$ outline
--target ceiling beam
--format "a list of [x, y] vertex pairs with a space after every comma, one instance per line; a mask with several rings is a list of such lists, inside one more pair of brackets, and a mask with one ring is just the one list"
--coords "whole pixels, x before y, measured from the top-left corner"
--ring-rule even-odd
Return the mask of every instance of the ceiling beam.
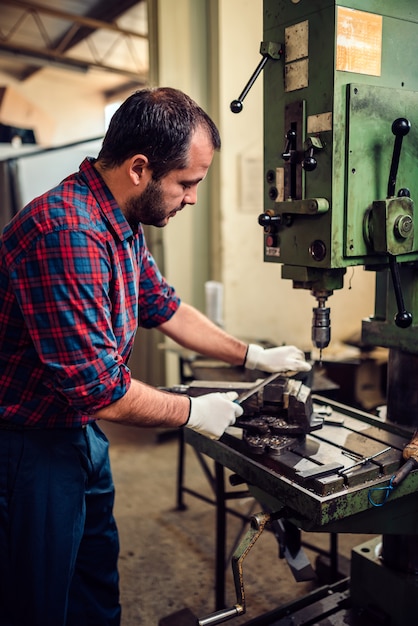
[[[108, 22], [72, 13], [70, 13], [56, 9], [21, 0], [1, 0], [3, 4], [8, 4], [26, 11], [34, 11], [40, 15], [46, 15], [60, 19], [66, 20], [73, 23], [88, 27], [92, 32], [99, 29], [110, 30], [126, 36], [136, 37], [144, 39], [148, 39], [148, 35], [139, 33], [125, 28], [121, 28], [116, 24], [112, 22]], [[130, 5], [138, 4], [138, 2], [131, 2]]]
[[41, 50], [20, 45], [15, 45], [9, 42], [8, 44], [0, 44], [0, 55], [30, 64], [33, 60], [34, 65], [44, 67], [49, 66], [53, 66], [82, 72], [86, 72], [90, 69], [97, 69], [121, 75], [133, 80], [139, 84], [145, 84], [147, 80], [147, 73], [135, 72], [97, 62], [85, 61], [68, 57], [56, 51], [45, 49]]
[[[41, 67], [54, 65], [58, 67], [85, 72], [91, 68], [97, 69], [118, 74], [126, 77], [138, 84], [145, 84], [147, 77], [144, 72], [137, 72], [105, 63], [94, 57], [94, 51], [90, 50], [93, 56], [93, 60], [69, 57], [64, 54], [97, 30], [111, 31], [123, 39], [131, 42], [133, 37], [148, 41], [148, 34], [141, 33], [120, 27], [115, 23], [89, 16], [80, 15], [22, 0], [2, 0], [3, 4], [8, 4], [21, 11], [36, 16], [39, 22], [44, 17], [50, 17], [70, 22], [70, 26], [63, 35], [47, 45], [32, 47], [13, 43], [12, 38], [14, 33], [8, 37], [4, 37], [0, 43], [0, 54], [14, 60], [27, 63], [29, 67], [24, 73], [24, 78], [28, 78]], [[112, 0], [105, 0], [92, 9], [91, 14], [113, 20], [133, 6], [139, 3], [138, 0], [121, 0], [117, 3]]]
[[[120, 0], [116, 3], [115, 0], [101, 0], [98, 4], [89, 11], [86, 17], [99, 20], [106, 23], [111, 23], [134, 6], [146, 0]], [[85, 25], [69, 36], [67, 32], [68, 40], [63, 50], [69, 49], [90, 35], [95, 30]], [[148, 34], [144, 36], [148, 40]]]

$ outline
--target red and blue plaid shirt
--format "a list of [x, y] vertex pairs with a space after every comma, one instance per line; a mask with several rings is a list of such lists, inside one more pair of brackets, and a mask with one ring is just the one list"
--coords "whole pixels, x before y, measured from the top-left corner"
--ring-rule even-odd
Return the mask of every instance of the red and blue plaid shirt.
[[68, 177], [60, 185], [34, 200], [17, 214], [4, 230], [0, 243], [0, 419], [27, 426], [44, 427], [76, 427], [88, 422], [96, 411], [122, 397], [130, 386], [130, 371], [127, 365], [138, 324], [149, 329], [168, 320], [178, 308], [180, 301], [172, 287], [166, 283], [146, 245], [142, 227], [135, 234], [128, 224], [114, 198], [89, 159], [84, 159], [79, 172]]

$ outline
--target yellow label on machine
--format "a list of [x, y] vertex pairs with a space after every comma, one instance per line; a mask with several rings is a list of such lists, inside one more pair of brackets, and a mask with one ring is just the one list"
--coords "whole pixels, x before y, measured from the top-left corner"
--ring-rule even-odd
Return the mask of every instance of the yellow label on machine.
[[383, 16], [338, 6], [337, 31], [336, 68], [337, 70], [377, 76], [381, 76], [382, 34], [382, 17]]

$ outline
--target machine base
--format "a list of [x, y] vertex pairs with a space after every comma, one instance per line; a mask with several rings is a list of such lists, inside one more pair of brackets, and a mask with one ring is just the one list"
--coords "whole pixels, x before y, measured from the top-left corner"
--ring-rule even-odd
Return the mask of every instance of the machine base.
[[[376, 621], [372, 615], [371, 619], [365, 612], [353, 610], [350, 606], [349, 579], [347, 578], [330, 585], [324, 586], [294, 601], [246, 622], [243, 626], [309, 626], [316, 625], [331, 626], [387, 626], [387, 622]], [[186, 608], [163, 618], [159, 622], [159, 626], [198, 626], [200, 620], [190, 609]], [[234, 624], [234, 619], [227, 623]]]
[[391, 568], [385, 565], [380, 556], [381, 550], [381, 538], [377, 537], [353, 549], [351, 564], [351, 601], [353, 605], [370, 614], [376, 615], [376, 623], [394, 626], [403, 626], [411, 621], [418, 611], [418, 596], [417, 591], [418, 577], [414, 575], [405, 573]]
[[[410, 574], [405, 574], [385, 566], [380, 557], [381, 547], [381, 537], [376, 537], [354, 548], [352, 552], [351, 567], [351, 577], [343, 579], [333, 584], [323, 586], [296, 600], [246, 622], [243, 626], [306, 626], [314, 624], [321, 626], [403, 626], [411, 622], [411, 616], [416, 615], [418, 610], [418, 596], [416, 592], [418, 581], [418, 577]], [[199, 619], [187, 608], [161, 619], [158, 626], [198, 626]]]

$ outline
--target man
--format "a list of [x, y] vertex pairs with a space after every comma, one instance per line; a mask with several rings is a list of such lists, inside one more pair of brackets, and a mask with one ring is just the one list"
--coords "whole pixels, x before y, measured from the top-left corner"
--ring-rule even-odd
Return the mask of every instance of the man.
[[229, 363], [267, 371], [310, 370], [301, 351], [292, 346], [266, 350], [229, 336], [191, 306], [182, 303], [172, 287], [166, 283], [146, 246], [141, 223], [162, 227], [184, 206], [197, 203], [197, 185], [204, 179], [220, 141], [216, 126], [203, 110], [182, 92], [169, 88], [141, 90], [129, 97], [112, 118], [97, 160], [85, 158], [80, 171], [29, 204], [5, 227], [0, 246], [0, 626], [117, 626], [120, 622], [117, 564], [118, 538], [112, 511], [114, 494], [106, 439], [98, 425], [99, 419], [146, 427], [190, 427], [216, 438], [243, 412], [234, 393], [212, 393], [196, 398], [164, 392], [132, 378], [127, 365], [137, 326], [154, 327], [183, 346]]

